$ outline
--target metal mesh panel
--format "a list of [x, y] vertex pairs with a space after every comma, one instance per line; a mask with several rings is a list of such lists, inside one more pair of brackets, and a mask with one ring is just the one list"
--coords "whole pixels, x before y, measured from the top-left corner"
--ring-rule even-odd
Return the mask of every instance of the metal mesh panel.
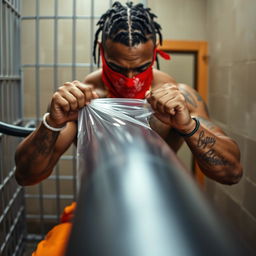
[[[0, 3], [0, 120], [12, 124], [20, 124], [22, 115], [21, 110], [21, 90], [20, 61], [20, 1], [16, 0], [1, 0]], [[19, 142], [19, 139], [0, 134], [0, 255], [22, 255], [24, 248], [25, 229], [24, 198], [24, 192], [22, 188], [18, 186], [14, 178], [14, 154], [16, 147]]]

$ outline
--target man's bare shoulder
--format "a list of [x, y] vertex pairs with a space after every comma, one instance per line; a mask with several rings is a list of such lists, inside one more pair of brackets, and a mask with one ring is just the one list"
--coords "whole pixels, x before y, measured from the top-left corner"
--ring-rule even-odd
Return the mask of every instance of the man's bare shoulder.
[[84, 83], [92, 85], [96, 88], [101, 88], [103, 86], [102, 77], [101, 79], [102, 75], [102, 69], [99, 69], [87, 75], [84, 80]]
[[177, 83], [174, 78], [164, 72], [161, 71], [156, 69], [153, 69], [153, 79], [152, 86], [153, 88], [157, 88], [157, 87], [162, 85], [166, 83], [170, 83], [177, 84]]
[[90, 85], [91, 85], [95, 88], [95, 92], [97, 93], [100, 98], [104, 98], [107, 97], [108, 92], [107, 91], [102, 80], [102, 69], [99, 69], [89, 74], [85, 77], [84, 83]]

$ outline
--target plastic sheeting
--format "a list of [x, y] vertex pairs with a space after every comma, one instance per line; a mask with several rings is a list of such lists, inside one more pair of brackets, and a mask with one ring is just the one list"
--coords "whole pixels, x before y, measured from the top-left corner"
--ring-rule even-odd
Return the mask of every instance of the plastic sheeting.
[[90, 172], [95, 164], [97, 162], [101, 161], [100, 156], [104, 151], [103, 147], [107, 149], [109, 155], [115, 156], [115, 154], [119, 152], [120, 147], [124, 147], [126, 143], [133, 143], [133, 134], [136, 130], [145, 131], [151, 129], [148, 122], [149, 117], [152, 115], [153, 111], [150, 106], [145, 100], [135, 99], [120, 99], [116, 98], [114, 99], [109, 98], [105, 99], [98, 99], [92, 100], [90, 104], [79, 111], [78, 126], [77, 156], [78, 162], [77, 166], [78, 180], [78, 189], [81, 178], [82, 172]]
[[100, 256], [104, 255], [141, 256], [167, 256], [172, 255], [205, 256], [248, 255], [222, 222], [204, 200], [201, 193], [189, 175], [180, 164], [175, 154], [156, 132], [150, 129], [147, 118], [153, 113], [144, 100], [108, 99], [97, 99], [80, 111], [78, 126], [78, 170], [82, 174], [80, 188], [73, 226], [66, 255], [87, 255]]

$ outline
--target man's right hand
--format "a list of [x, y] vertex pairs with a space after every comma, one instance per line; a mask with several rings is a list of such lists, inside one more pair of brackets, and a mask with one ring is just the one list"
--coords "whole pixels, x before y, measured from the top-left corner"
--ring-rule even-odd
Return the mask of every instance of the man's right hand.
[[78, 110], [90, 103], [91, 100], [98, 98], [98, 96], [93, 89], [92, 85], [87, 85], [82, 83], [78, 81], [71, 82], [66, 82], [63, 86], [59, 87], [57, 91], [53, 95], [50, 107], [50, 114], [47, 118], [47, 122], [51, 126], [56, 127], [63, 127], [67, 122], [77, 120], [78, 116]]

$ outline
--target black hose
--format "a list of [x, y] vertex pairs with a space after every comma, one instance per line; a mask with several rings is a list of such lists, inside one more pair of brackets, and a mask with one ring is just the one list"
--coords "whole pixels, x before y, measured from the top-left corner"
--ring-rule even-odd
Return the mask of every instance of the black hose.
[[35, 130], [35, 128], [30, 128], [18, 126], [9, 124], [2, 122], [0, 122], [0, 133], [7, 135], [19, 137], [25, 137], [29, 135], [29, 134]]

